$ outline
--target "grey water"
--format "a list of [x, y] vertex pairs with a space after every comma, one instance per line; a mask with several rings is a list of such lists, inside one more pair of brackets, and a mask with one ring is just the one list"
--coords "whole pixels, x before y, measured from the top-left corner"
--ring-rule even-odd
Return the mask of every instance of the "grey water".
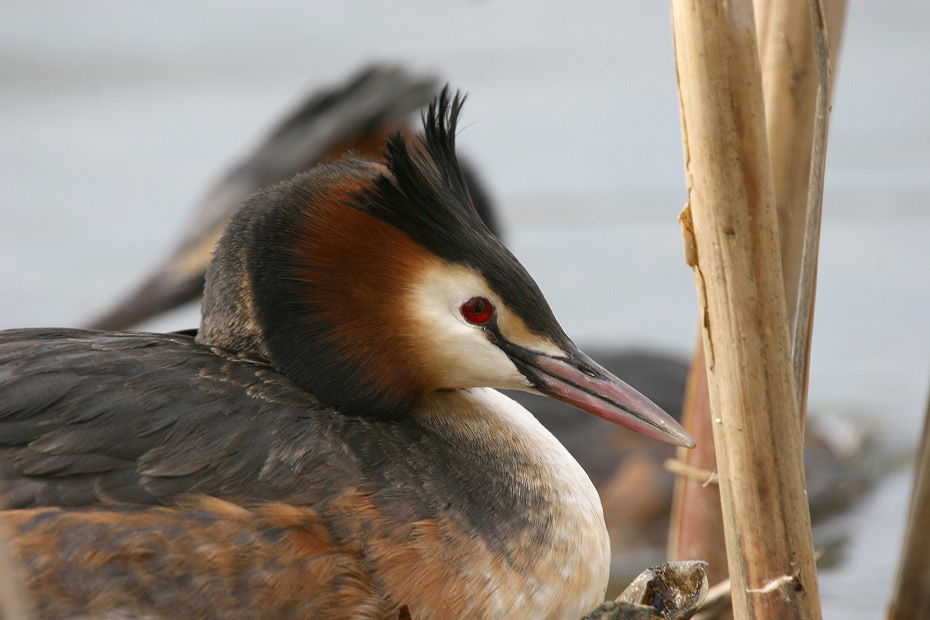
[[[441, 76], [470, 94], [459, 146], [477, 166], [500, 206], [509, 244], [537, 279], [567, 331], [577, 342], [640, 346], [688, 355], [697, 329], [693, 278], [683, 259], [676, 215], [685, 202], [677, 94], [669, 8], [662, 2], [630, 3], [478, 0], [439, 4], [416, 1], [214, 3], [34, 2], [8, 0], [0, 4], [0, 327], [79, 325], [124, 292], [167, 252], [208, 181], [259, 137], [270, 122], [315, 86], [336, 83], [369, 61], [394, 61]], [[930, 52], [930, 5], [923, 0], [855, 1], [850, 2], [836, 84], [830, 137], [810, 389], [810, 416], [837, 416], [875, 433], [883, 451], [908, 455], [921, 430], [930, 374]], [[823, 606], [827, 618], [883, 618], [890, 595], [910, 488], [910, 471], [907, 466], [886, 478], [839, 526], [851, 541], [839, 566], [820, 572]], [[158, 331], [196, 325], [197, 309], [188, 308], [144, 326]]]

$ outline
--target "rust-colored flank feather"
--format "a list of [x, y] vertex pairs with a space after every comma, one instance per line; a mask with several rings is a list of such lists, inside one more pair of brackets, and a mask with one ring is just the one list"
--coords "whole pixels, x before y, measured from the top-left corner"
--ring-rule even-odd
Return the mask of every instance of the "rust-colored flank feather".
[[166, 602], [177, 618], [282, 618], [383, 619], [397, 617], [392, 605], [375, 591], [360, 547], [334, 540], [324, 520], [310, 508], [280, 504], [245, 507], [203, 496], [190, 500], [182, 507], [138, 509], [106, 506], [67, 512], [55, 507], [8, 513], [2, 523], [15, 534], [13, 541], [23, 561], [20, 566], [28, 582], [38, 585], [30, 592], [40, 618], [98, 617], [165, 617]]

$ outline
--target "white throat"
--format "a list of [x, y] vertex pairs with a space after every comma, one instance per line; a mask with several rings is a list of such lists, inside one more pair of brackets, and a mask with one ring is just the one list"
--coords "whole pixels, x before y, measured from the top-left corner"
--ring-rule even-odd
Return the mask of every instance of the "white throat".
[[475, 610], [475, 617], [527, 617], [551, 620], [576, 620], [603, 601], [609, 576], [610, 548], [600, 499], [592, 482], [578, 463], [548, 430], [528, 411], [515, 401], [493, 389], [477, 388], [436, 393], [427, 399], [417, 417], [423, 416], [422, 423], [447, 436], [458, 437], [492, 451], [504, 446], [519, 451], [521, 463], [515, 464], [520, 481], [549, 500], [548, 513], [550, 518], [549, 543], [544, 549], [527, 541], [514, 550], [530, 568], [519, 572], [495, 572], [493, 579], [499, 581], [486, 590], [491, 593]]

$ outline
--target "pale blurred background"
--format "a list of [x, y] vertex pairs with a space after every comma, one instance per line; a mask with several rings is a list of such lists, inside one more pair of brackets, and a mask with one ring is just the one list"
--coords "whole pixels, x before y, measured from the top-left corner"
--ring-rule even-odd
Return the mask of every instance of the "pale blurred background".
[[[483, 175], [500, 209], [508, 243], [539, 282], [567, 331], [580, 344], [634, 345], [688, 356], [695, 333], [695, 296], [691, 272], [684, 264], [676, 216], [685, 200], [671, 26], [668, 4], [494, 0], [433, 3], [423, 1], [295, 2], [6, 2], [0, 11], [0, 328], [81, 324], [131, 287], [172, 246], [193, 206], [217, 172], [251, 146], [277, 117], [315, 87], [338, 83], [369, 61], [393, 61], [440, 76], [470, 94], [459, 144]], [[891, 455], [912, 451], [920, 431], [930, 378], [930, 50], [930, 4], [924, 0], [850, 1], [835, 90], [828, 163], [810, 394], [811, 416], [842, 416], [879, 433], [882, 449]], [[890, 476], [838, 525], [853, 533], [841, 567], [820, 572], [826, 617], [882, 618], [889, 596], [902, 535], [911, 475], [905, 467]], [[189, 308], [144, 326], [155, 331], [196, 326], [198, 310]]]

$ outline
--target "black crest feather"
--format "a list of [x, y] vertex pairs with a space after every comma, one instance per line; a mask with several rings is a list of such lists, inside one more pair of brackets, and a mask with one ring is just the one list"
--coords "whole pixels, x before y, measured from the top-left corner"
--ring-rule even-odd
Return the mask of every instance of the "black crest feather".
[[397, 228], [438, 255], [451, 260], [458, 260], [463, 257], [449, 254], [449, 250], [461, 245], [460, 239], [463, 232], [490, 234], [472, 203], [467, 183], [456, 156], [455, 141], [458, 119], [466, 97], [457, 91], [453, 96], [447, 85], [423, 114], [424, 138], [423, 146], [410, 143], [398, 133], [388, 139], [385, 153], [390, 176], [382, 176], [360, 201], [365, 211]]

